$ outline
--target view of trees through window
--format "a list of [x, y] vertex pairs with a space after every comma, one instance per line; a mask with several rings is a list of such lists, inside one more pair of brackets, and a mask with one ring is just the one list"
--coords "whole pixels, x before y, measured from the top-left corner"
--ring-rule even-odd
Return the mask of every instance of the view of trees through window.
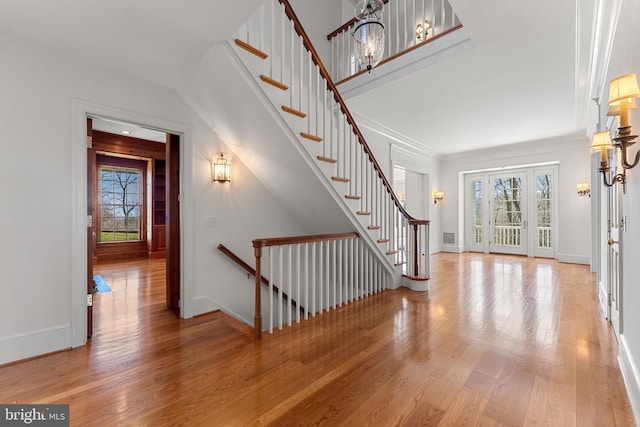
[[552, 246], [551, 233], [552, 220], [551, 195], [552, 176], [549, 174], [537, 174], [536, 179], [537, 218], [537, 246], [541, 248], [547, 248]]
[[141, 228], [142, 175], [140, 170], [105, 166], [101, 166], [99, 172], [99, 183], [100, 235], [100, 242], [141, 240]]

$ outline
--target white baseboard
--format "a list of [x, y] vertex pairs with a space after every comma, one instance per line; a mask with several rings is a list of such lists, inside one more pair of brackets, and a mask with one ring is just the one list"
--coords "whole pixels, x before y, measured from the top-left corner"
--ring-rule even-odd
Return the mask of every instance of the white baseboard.
[[451, 245], [444, 245], [444, 244], [440, 246], [440, 252], [459, 253], [460, 253], [464, 252], [464, 248], [459, 246]]
[[558, 261], [563, 263], [567, 263], [582, 264], [589, 265], [590, 263], [590, 258], [591, 257], [582, 255], [564, 254], [558, 254]]
[[72, 347], [72, 329], [71, 324], [62, 325], [23, 334], [0, 338], [0, 365], [58, 351], [68, 349]]
[[210, 297], [206, 296], [200, 296], [192, 299], [190, 306], [192, 313], [191, 317], [221, 309], [220, 305], [214, 302]]
[[634, 361], [624, 335], [621, 335], [619, 350], [619, 357], [618, 359], [625, 386], [636, 422], [636, 424], [640, 425], [640, 378], [637, 367]]

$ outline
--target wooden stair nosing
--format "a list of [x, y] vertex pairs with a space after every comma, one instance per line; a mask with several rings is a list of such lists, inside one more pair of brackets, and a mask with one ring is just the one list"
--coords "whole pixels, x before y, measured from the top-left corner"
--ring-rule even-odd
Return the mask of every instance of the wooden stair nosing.
[[347, 178], [333, 176], [331, 179], [334, 181], [339, 182], [348, 183], [350, 180]]
[[315, 142], [322, 142], [323, 140], [324, 139], [318, 136], [303, 132], [301, 132], [301, 136], [304, 138], [311, 140]]
[[288, 90], [288, 86], [272, 78], [261, 73], [260, 78], [261, 80], [266, 83], [284, 91]]
[[361, 196], [351, 195], [345, 195], [345, 198], [351, 200], [361, 200]]
[[389, 239], [380, 239], [376, 241], [379, 243], [388, 243], [389, 241]]
[[283, 105], [282, 108], [282, 110], [288, 113], [296, 116], [302, 118], [306, 118], [307, 116], [307, 114], [305, 113], [290, 107]]
[[389, 255], [393, 255], [397, 253], [397, 251], [387, 251], [386, 254]]
[[367, 215], [371, 215], [371, 212], [362, 211], [358, 211], [357, 214], [358, 215], [366, 216]]
[[268, 58], [268, 54], [267, 54], [245, 42], [237, 38], [235, 40], [236, 45], [241, 48], [259, 57], [264, 60], [264, 59]]
[[380, 226], [371, 226], [371, 225], [367, 227], [370, 230], [378, 230], [382, 227]]
[[317, 156], [317, 158], [320, 162], [321, 161], [329, 163], [337, 163], [337, 161], [338, 160], [327, 157], [321, 156]]

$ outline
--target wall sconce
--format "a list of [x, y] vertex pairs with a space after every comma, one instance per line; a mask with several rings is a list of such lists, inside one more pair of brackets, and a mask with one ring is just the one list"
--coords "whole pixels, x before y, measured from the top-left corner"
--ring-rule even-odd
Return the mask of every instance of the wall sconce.
[[228, 161], [224, 158], [224, 154], [222, 152], [219, 157], [212, 163], [212, 170], [213, 182], [230, 182], [230, 165]]
[[444, 192], [440, 191], [437, 191], [433, 193], [434, 204], [436, 204], [440, 201], [441, 202], [444, 198]]
[[424, 24], [419, 23], [416, 27], [416, 37], [417, 41], [419, 41], [426, 40], [429, 34], [428, 32], [431, 28], [430, 21], [426, 20], [425, 19]]
[[578, 183], [577, 186], [577, 192], [579, 196], [589, 196], [590, 198], [590, 191], [589, 184], [587, 183]]
[[631, 135], [631, 126], [629, 123], [629, 110], [638, 108], [634, 98], [640, 97], [640, 91], [637, 80], [636, 74], [628, 74], [615, 79], [610, 82], [609, 100], [608, 103], [610, 107], [608, 114], [610, 116], [620, 116], [618, 129], [616, 138], [613, 139], [616, 147], [620, 149], [621, 153], [621, 162], [624, 169], [630, 169], [636, 166], [640, 160], [640, 150], [636, 153], [634, 161], [630, 164], [627, 159], [627, 148], [634, 144], [638, 135]]
[[626, 177], [624, 173], [615, 175], [609, 182], [608, 179], [610, 168], [608, 162], [607, 150], [612, 148], [611, 139], [608, 131], [594, 133], [591, 148], [595, 150], [599, 148], [601, 156], [601, 161], [599, 170], [603, 176], [603, 181], [605, 186], [609, 187], [613, 186], [617, 182], [623, 183], [623, 191], [625, 187]]

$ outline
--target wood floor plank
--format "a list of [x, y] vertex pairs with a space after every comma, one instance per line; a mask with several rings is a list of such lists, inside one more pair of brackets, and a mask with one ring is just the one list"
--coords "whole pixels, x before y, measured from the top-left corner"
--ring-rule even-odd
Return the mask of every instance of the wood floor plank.
[[511, 256], [475, 254], [437, 254], [433, 256], [430, 292], [413, 292], [403, 288], [379, 293], [254, 341], [244, 326], [219, 311], [190, 319], [179, 319], [164, 306], [164, 260], [127, 261], [96, 265], [96, 274], [101, 274], [113, 291], [96, 295], [94, 299], [95, 335], [86, 346], [15, 364], [0, 367], [0, 402], [71, 404], [71, 426], [130, 425], [324, 425], [537, 426], [635, 426], [635, 422], [617, 363], [618, 347], [612, 329], [602, 315], [595, 291], [595, 279], [587, 266], [559, 263], [553, 260]]

